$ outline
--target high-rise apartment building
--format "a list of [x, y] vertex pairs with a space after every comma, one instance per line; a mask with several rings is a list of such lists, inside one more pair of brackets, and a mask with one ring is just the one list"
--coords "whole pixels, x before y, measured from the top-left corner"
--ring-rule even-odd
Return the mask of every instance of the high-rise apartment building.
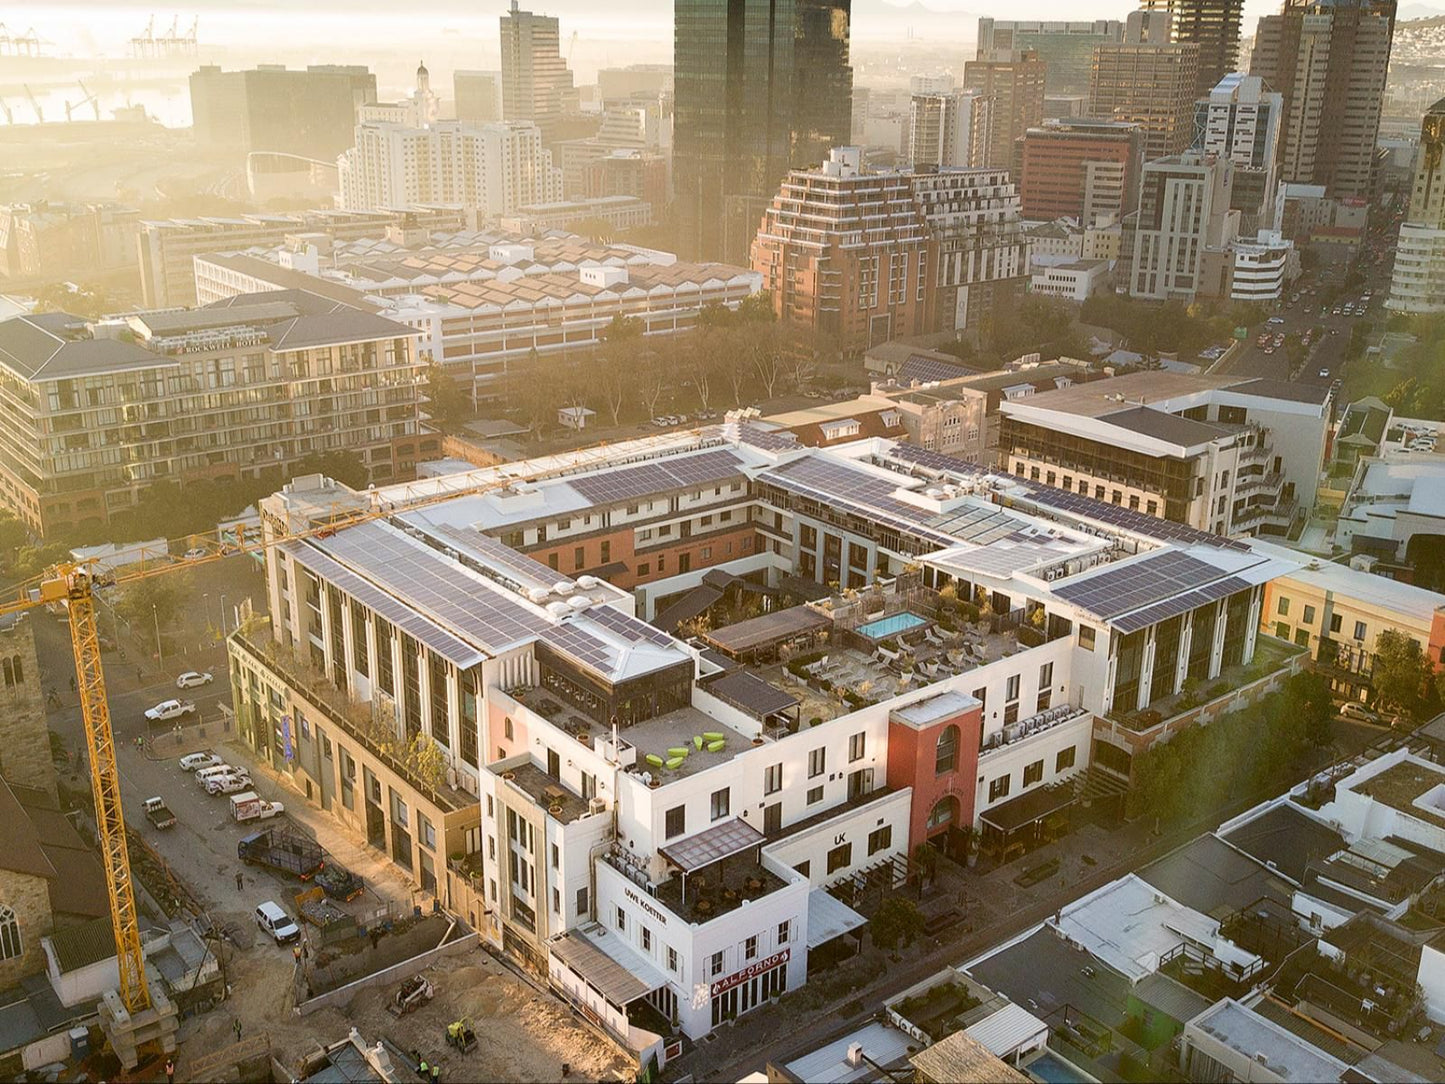
[[1172, 16], [1171, 37], [1174, 42], [1199, 44], [1200, 48], [1199, 72], [1196, 93], [1200, 96], [1207, 94], [1225, 75], [1238, 67], [1243, 0], [1141, 0], [1141, 8], [1152, 11], [1166, 11]]
[[1436, 313], [1445, 311], [1445, 98], [1430, 107], [1423, 120], [1407, 217], [1401, 227], [1396, 252], [1392, 285], [1387, 307], [1396, 311], [1415, 313]]
[[1023, 144], [1020, 192], [1023, 218], [1049, 221], [1062, 217], [1073, 217], [1086, 227], [1106, 215], [1120, 220], [1137, 208], [1139, 180], [1143, 162], [1143, 131], [1138, 123], [1083, 118], [1052, 121], [1026, 131]]
[[366, 211], [403, 209], [426, 204], [458, 205], [491, 218], [509, 213], [524, 205], [554, 202], [562, 198], [561, 171], [552, 165], [551, 153], [543, 148], [541, 129], [529, 122], [521, 121], [472, 126], [450, 121], [423, 128], [385, 122], [357, 125], [354, 146], [338, 159], [341, 209]]
[[509, 12], [500, 17], [503, 119], [510, 121], [531, 121], [541, 129], [544, 142], [552, 140], [562, 116], [577, 107], [577, 97], [572, 74], [560, 52], [559, 22], [557, 18], [520, 10], [518, 0], [512, 0]]
[[1285, 183], [1324, 185], [1330, 197], [1368, 197], [1371, 191], [1374, 157], [1396, 13], [1396, 0], [1286, 0], [1281, 14], [1260, 18], [1249, 71], [1282, 95], [1285, 121], [1280, 176]]
[[1281, 94], [1269, 90], [1258, 76], [1232, 72], [1223, 77], [1195, 106], [1195, 137], [1193, 149], [1228, 157], [1236, 165], [1232, 205], [1242, 213], [1242, 230], [1248, 233], [1272, 224], [1275, 195], [1278, 182], [1279, 150], [1282, 126], [1283, 103]]
[[675, 0], [675, 64], [674, 185], [678, 208], [679, 248], [686, 258], [745, 260], [759, 220], [790, 168], [821, 164], [830, 148], [848, 143], [851, 130], [852, 70], [849, 61], [850, 0]]
[[363, 66], [339, 65], [312, 65], [303, 70], [289, 70], [283, 65], [262, 65], [253, 70], [225, 72], [219, 66], [205, 65], [189, 77], [195, 139], [203, 146], [235, 152], [239, 157], [254, 151], [285, 153], [328, 161], [349, 147], [358, 107], [377, 100], [375, 77]]
[[1130, 292], [1136, 297], [1160, 300], [1192, 300], [1201, 293], [1216, 295], [1222, 291], [1203, 282], [1206, 249], [1222, 253], [1238, 234], [1239, 214], [1230, 207], [1234, 165], [1228, 158], [1196, 152], [1145, 162], [1141, 186], [1140, 207], [1135, 228]]
[[1098, 44], [1122, 41], [1123, 23], [1117, 20], [1071, 21], [1012, 21], [981, 17], [978, 24], [977, 59], [984, 59], [1022, 49], [1033, 49], [1046, 64], [1046, 92], [1048, 96], [1062, 98], [1087, 95], [1094, 48]]
[[453, 90], [455, 102], [455, 119], [467, 124], [478, 124], [495, 122], [503, 119], [502, 75], [499, 71], [458, 70], [453, 73]]
[[792, 171], [766, 214], [752, 249], [752, 267], [763, 275], [779, 318], [838, 339], [845, 349], [863, 349], [887, 340], [930, 332], [974, 329], [988, 316], [998, 291], [1019, 289], [1027, 270], [1026, 243], [1020, 232], [1017, 197], [1005, 171], [990, 169], [940, 169], [917, 172], [864, 170], [860, 148], [838, 148], [820, 169]]
[[1169, 42], [1169, 14], [1161, 12], [1134, 12], [1128, 19], [1124, 42], [1096, 46], [1090, 85], [1090, 116], [1140, 123], [1144, 136], [1145, 160], [1176, 154], [1188, 148], [1192, 142], [1199, 55], [1198, 44]]
[[986, 160], [991, 132], [993, 98], [980, 91], [967, 90], [936, 94], [914, 94], [910, 101], [909, 155], [914, 169], [943, 167], [974, 168], [983, 166]]
[[964, 80], [965, 86], [976, 89], [993, 98], [993, 120], [986, 165], [995, 168], [1016, 168], [1017, 142], [1029, 128], [1042, 123], [1047, 65], [1036, 50], [1026, 49], [1004, 54], [996, 52], [985, 58], [966, 61]]

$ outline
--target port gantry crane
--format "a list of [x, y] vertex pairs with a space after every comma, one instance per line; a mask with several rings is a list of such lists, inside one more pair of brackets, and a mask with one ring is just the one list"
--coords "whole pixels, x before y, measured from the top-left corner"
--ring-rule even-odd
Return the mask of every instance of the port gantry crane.
[[[508, 472], [505, 464], [495, 468], [495, 478], [447, 489], [443, 479], [419, 486], [424, 493], [398, 500], [381, 500], [379, 493], [362, 493], [311, 513], [306, 527], [295, 531], [273, 523], [271, 531], [248, 536], [239, 526], [233, 539], [206, 540], [201, 547], [195, 534], [186, 538], [187, 552], [204, 547], [204, 556], [171, 557], [171, 545], [142, 548], [130, 569], [114, 575], [102, 571], [96, 559], [61, 563], [43, 574], [16, 586], [9, 600], [0, 601], [0, 616], [58, 604], [66, 607], [88, 754], [97, 825], [117, 952], [120, 1001], [130, 1022], [154, 1007], [146, 976], [122, 806], [114, 739], [103, 669], [95, 606], [97, 588], [123, 587], [149, 578], [206, 565], [236, 554], [257, 554], [284, 543], [327, 537], [346, 527], [502, 489], [519, 482], [532, 482], [607, 462], [606, 444], [551, 458], [553, 464], [542, 471]], [[109, 1034], [116, 1051], [135, 1046]], [[698, 438], [704, 434], [694, 431], [668, 436]]]

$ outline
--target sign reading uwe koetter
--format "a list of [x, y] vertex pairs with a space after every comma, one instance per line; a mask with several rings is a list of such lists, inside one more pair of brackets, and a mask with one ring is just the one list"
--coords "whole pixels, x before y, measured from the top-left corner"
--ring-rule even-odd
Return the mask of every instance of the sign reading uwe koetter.
[[779, 965], [787, 962], [790, 958], [791, 948], [785, 948], [779, 952], [753, 963], [729, 976], [714, 982], [710, 986], [710, 996], [715, 997]]

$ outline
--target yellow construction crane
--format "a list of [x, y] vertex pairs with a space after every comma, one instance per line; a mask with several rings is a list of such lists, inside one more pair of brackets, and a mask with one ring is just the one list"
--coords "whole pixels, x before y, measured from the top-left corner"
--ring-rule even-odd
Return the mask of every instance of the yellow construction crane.
[[[17, 586], [9, 601], [0, 601], [0, 616], [45, 606], [64, 605], [68, 613], [77, 684], [89, 756], [96, 815], [118, 958], [120, 1000], [131, 1019], [154, 1006], [146, 978], [121, 799], [119, 778], [95, 612], [95, 592], [98, 587], [122, 587], [141, 580], [208, 564], [236, 554], [256, 554], [281, 543], [328, 536], [346, 527], [508, 487], [515, 483], [541, 480], [607, 461], [607, 447], [603, 445], [553, 458], [553, 466], [541, 471], [508, 473], [501, 467], [497, 478], [448, 490], [440, 486], [423, 495], [385, 501], [362, 493], [319, 512], [306, 529], [249, 537], [239, 527], [235, 538], [199, 541], [196, 535], [183, 540], [189, 557], [171, 557], [172, 544], [139, 551], [139, 557], [128, 570], [114, 576], [102, 571], [95, 560], [61, 563], [46, 573]], [[699, 437], [698, 431], [670, 436]]]

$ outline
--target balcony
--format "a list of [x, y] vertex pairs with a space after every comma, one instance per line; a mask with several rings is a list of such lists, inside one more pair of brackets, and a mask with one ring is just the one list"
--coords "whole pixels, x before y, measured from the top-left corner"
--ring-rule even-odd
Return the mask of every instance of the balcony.
[[331, 722], [360, 743], [371, 755], [444, 813], [453, 813], [475, 805], [476, 799], [446, 783], [443, 761], [428, 765], [415, 763], [402, 752], [403, 744], [396, 728], [377, 717], [375, 703], [356, 700], [343, 690], [337, 689], [303, 654], [264, 635], [252, 637], [262, 622], [231, 634], [230, 641], [233, 648], [243, 651], [322, 712]]

